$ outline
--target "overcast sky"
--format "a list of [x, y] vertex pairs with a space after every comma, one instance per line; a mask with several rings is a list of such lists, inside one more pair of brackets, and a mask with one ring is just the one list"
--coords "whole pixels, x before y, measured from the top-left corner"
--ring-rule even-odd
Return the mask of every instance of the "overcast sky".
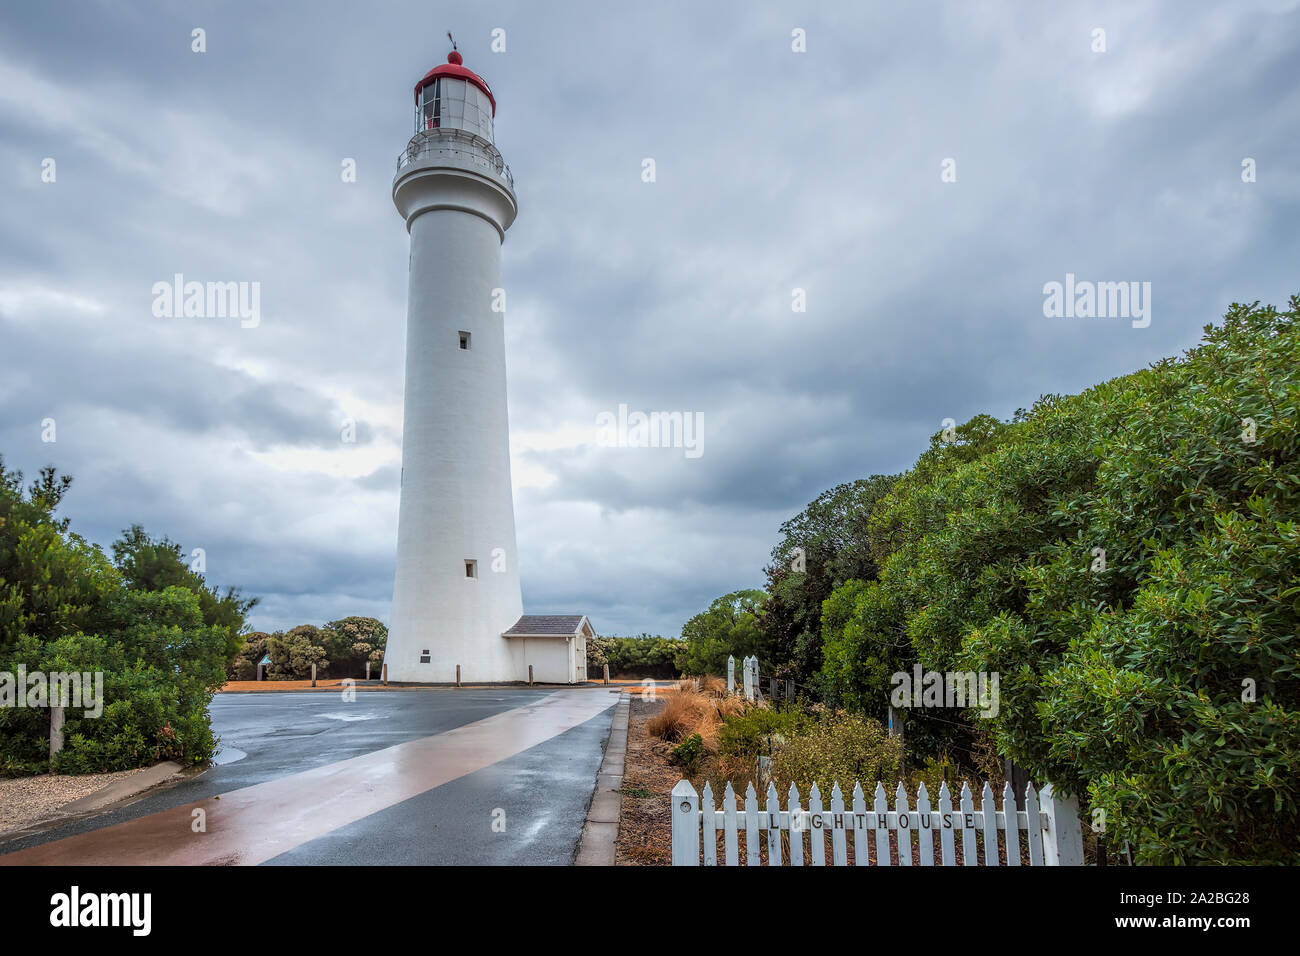
[[[1191, 346], [1232, 301], [1282, 302], [1299, 288], [1300, 11], [1295, 0], [1219, 3], [448, 3], [104, 3], [5, 4], [0, 37], [0, 455], [29, 474], [50, 463], [76, 478], [64, 509], [82, 535], [106, 546], [131, 522], [206, 553], [208, 580], [262, 597], [252, 624], [266, 630], [360, 614], [389, 618], [396, 537], [408, 235], [389, 198], [395, 159], [411, 135], [411, 86], [447, 54], [446, 30], [497, 95], [496, 141], [514, 172], [521, 211], [503, 246], [512, 457], [525, 610], [589, 613], [598, 632], [671, 634], [719, 593], [757, 585], [780, 523], [834, 483], [908, 467], [944, 421], [988, 412], [1005, 418], [1046, 392], [1075, 392]], [[260, 282], [260, 322], [154, 316], [152, 287], [178, 273], [198, 281]], [[703, 452], [600, 447], [595, 418], [617, 408], [703, 413]], [[1043, 285], [1078, 280], [1151, 282], [1151, 320], [1045, 317]], [[359, 423], [356, 443], [340, 440], [346, 418]], [[193, 29], [206, 31], [206, 52], [192, 52]], [[505, 52], [491, 51], [493, 28], [505, 30]], [[356, 160], [357, 182], [341, 179], [344, 160]]]

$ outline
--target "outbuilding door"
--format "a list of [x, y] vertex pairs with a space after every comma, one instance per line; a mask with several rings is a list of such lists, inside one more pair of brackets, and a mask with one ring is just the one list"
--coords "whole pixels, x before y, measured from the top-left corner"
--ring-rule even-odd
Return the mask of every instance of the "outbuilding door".
[[585, 635], [581, 634], [576, 637], [574, 659], [575, 662], [573, 680], [576, 683], [585, 683], [587, 676], [586, 645]]

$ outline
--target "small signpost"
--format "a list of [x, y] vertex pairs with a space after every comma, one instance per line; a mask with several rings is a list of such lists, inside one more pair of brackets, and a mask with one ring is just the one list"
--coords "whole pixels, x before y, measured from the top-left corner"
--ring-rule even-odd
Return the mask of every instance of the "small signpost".
[[64, 748], [64, 735], [63, 731], [64, 719], [64, 706], [53, 706], [50, 710], [49, 754], [52, 761], [56, 754]]

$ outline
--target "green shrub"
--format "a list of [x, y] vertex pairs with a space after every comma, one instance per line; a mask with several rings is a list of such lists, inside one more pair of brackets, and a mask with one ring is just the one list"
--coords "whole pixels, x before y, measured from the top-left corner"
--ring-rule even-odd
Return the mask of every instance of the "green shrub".
[[313, 664], [317, 664], [317, 678], [325, 678], [328, 668], [328, 659], [323, 645], [324, 637], [322, 630], [311, 625], [301, 625], [286, 632], [278, 632], [269, 636], [267, 640], [267, 649], [272, 661], [265, 671], [269, 680], [301, 680], [311, 678]]
[[624, 677], [670, 679], [683, 673], [679, 662], [683, 657], [687, 646], [684, 641], [643, 634], [636, 636], [593, 637], [587, 641], [587, 665], [589, 678], [603, 677], [603, 666], [608, 665], [611, 677]]
[[789, 736], [797, 734], [810, 724], [810, 719], [796, 711], [783, 711], [762, 707], [749, 706], [742, 712], [725, 716], [718, 732], [718, 751], [723, 755], [755, 758], [760, 755], [771, 755]]
[[[244, 612], [252, 605], [230, 590], [223, 598], [207, 588], [201, 576], [179, 564], [179, 546], [154, 542], [138, 528], [130, 529], [113, 550], [123, 567], [115, 567], [99, 548], [68, 531], [68, 522], [53, 515], [70, 482], [48, 469], [24, 491], [19, 474], [5, 471], [0, 462], [0, 672], [75, 672], [102, 675], [102, 712], [96, 717], [70, 705], [65, 712], [65, 748], [55, 758], [53, 770], [74, 773], [128, 769], [168, 758], [194, 764], [207, 760], [215, 747], [207, 710], [213, 693], [225, 680], [225, 669], [238, 646]], [[49, 707], [0, 707], [0, 774], [38, 773], [49, 769]]]
[[685, 768], [688, 775], [694, 773], [704, 752], [703, 737], [698, 733], [693, 733], [672, 749], [672, 757]]
[[[1295, 862], [1300, 852], [1300, 525], [1300, 297], [1292, 297], [1288, 311], [1236, 304], [1195, 350], [1071, 396], [1047, 396], [1007, 424], [979, 415], [947, 442], [939, 438], [874, 511], [869, 530], [880, 553], [879, 579], [842, 596], [853, 608], [825, 632], [824, 680], [855, 705], [878, 710], [886, 699], [890, 669], [973, 670], [1000, 674], [1000, 712], [987, 722], [999, 750], [1030, 772], [1104, 810], [1110, 842], [1128, 841], [1138, 862], [1149, 864]], [[906, 734], [917, 755], [935, 756], [967, 734], [912, 712]]]
[[887, 785], [898, 779], [903, 757], [902, 749], [897, 739], [889, 736], [883, 724], [864, 715], [842, 712], [822, 712], [800, 735], [788, 738], [772, 757], [772, 778], [782, 794], [793, 781], [805, 795], [815, 781], [824, 794], [828, 794], [833, 783], [838, 782], [847, 795], [855, 781], [860, 781], [866, 790], [879, 779]]
[[327, 623], [318, 633], [318, 643], [324, 648], [328, 661], [328, 671], [333, 678], [364, 678], [367, 660], [372, 664], [372, 673], [379, 674], [388, 636], [387, 626], [377, 619], [357, 616], [352, 616]]

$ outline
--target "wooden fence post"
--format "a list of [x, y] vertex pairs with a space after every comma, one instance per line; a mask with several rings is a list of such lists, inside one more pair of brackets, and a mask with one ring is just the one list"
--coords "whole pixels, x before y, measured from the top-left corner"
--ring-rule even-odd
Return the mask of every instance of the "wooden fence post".
[[671, 795], [672, 815], [672, 866], [699, 866], [700, 836], [699, 796], [688, 780], [681, 780], [674, 787]]
[[532, 664], [528, 664], [528, 682], [529, 686], [532, 686], [534, 682], [534, 669]]
[[368, 681], [370, 680], [371, 670], [371, 662], [366, 660], [366, 675], [365, 679]]
[[603, 681], [604, 685], [608, 685], [610, 681], [609, 668], [607, 662], [603, 667]]
[[1014, 802], [1017, 810], [1025, 810], [1025, 792], [1030, 781], [1027, 771], [1017, 765], [1009, 758], [1004, 758], [1004, 777], [1011, 786], [1014, 797]]
[[735, 694], [735, 661], [734, 656], [729, 655], [727, 665], [727, 695]]
[[313, 688], [317, 686], [317, 665], [314, 661], [311, 666], [311, 685]]
[[386, 686], [388, 682], [387, 671], [387, 665], [388, 664], [384, 663], [382, 669], [382, 683]]
[[1044, 835], [1044, 861], [1045, 865], [1070, 866], [1079, 866], [1083, 865], [1082, 836], [1077, 797], [1064, 798], [1057, 795], [1052, 784], [1047, 784], [1041, 794], [1041, 808], [1049, 820]]
[[63, 728], [65, 715], [63, 706], [53, 706], [50, 710], [49, 755], [52, 761], [54, 756], [64, 748], [64, 737]]
[[457, 687], [461, 687], [461, 665], [457, 664], [456, 667], [456, 680], [455, 682]]

